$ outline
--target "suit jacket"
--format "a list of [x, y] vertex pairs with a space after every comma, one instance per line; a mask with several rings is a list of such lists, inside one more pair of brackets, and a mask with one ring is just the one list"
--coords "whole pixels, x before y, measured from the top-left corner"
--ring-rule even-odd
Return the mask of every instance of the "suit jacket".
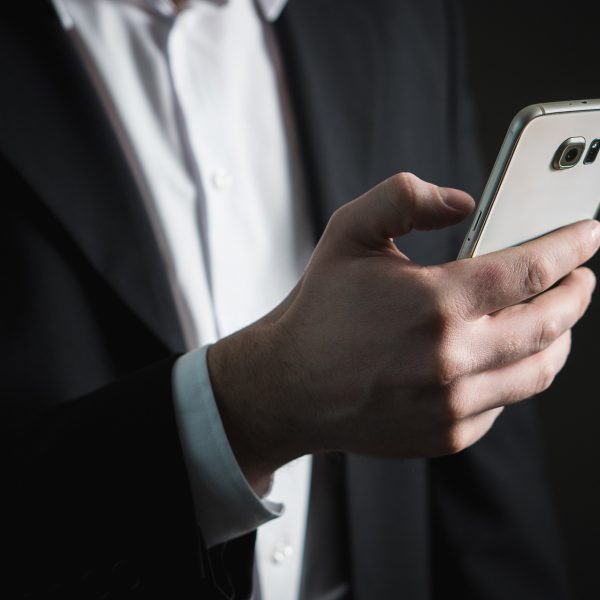
[[[5, 558], [0, 593], [6, 598], [247, 598], [251, 590], [254, 535], [249, 535], [207, 551], [196, 526], [171, 403], [171, 367], [185, 346], [161, 258], [131, 172], [86, 73], [47, 0], [8, 3], [0, 23], [0, 179], [2, 187], [1, 402], [1, 426], [7, 464], [2, 531]], [[456, 3], [443, 0], [292, 0], [275, 26], [280, 41], [298, 122], [316, 232], [320, 232], [331, 212], [395, 171], [408, 170], [435, 182], [480, 191], [481, 171], [465, 84], [460, 18]], [[345, 555], [354, 599], [513, 598], [564, 598], [565, 590], [555, 532], [542, 472], [538, 432], [531, 404], [507, 409], [487, 438], [456, 456], [434, 460], [385, 460], [347, 456], [339, 461], [345, 503], [340, 512], [346, 542], [338, 542], [337, 552]], [[456, 253], [462, 233], [460, 228], [429, 235], [411, 235], [401, 241], [403, 250], [418, 261], [449, 261]]]

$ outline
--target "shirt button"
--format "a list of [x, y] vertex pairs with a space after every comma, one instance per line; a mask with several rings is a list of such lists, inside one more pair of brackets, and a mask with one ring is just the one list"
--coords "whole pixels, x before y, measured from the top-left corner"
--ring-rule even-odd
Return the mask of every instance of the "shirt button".
[[225, 168], [216, 168], [211, 174], [211, 181], [216, 190], [225, 190], [231, 187], [233, 183], [233, 178], [230, 172]]
[[271, 561], [276, 564], [281, 564], [285, 562], [289, 558], [293, 555], [293, 548], [288, 544], [278, 544], [273, 547], [271, 554]]

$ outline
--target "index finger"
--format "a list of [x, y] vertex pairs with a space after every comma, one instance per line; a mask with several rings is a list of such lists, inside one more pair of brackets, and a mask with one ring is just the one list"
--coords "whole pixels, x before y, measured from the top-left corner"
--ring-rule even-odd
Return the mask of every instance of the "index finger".
[[600, 246], [600, 223], [595, 220], [585, 220], [564, 227], [516, 247], [506, 249], [470, 259], [458, 261], [444, 265], [450, 272], [452, 284], [462, 286], [457, 292], [464, 295], [464, 304], [468, 316], [479, 317], [524, 301], [541, 293], [592, 257]]

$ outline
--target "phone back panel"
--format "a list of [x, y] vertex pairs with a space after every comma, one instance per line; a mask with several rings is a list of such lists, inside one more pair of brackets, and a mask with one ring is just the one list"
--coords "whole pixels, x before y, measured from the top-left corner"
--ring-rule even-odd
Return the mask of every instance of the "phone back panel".
[[[488, 193], [496, 192], [487, 216], [481, 225], [479, 236], [471, 255], [476, 256], [520, 244], [573, 222], [594, 217], [600, 203], [600, 155], [592, 164], [584, 164], [590, 144], [595, 139], [600, 138], [600, 110], [547, 113], [532, 119], [522, 131], [498, 187]], [[551, 165], [558, 148], [566, 140], [573, 137], [583, 137], [586, 141], [586, 147], [578, 164], [573, 168], [558, 170]]]

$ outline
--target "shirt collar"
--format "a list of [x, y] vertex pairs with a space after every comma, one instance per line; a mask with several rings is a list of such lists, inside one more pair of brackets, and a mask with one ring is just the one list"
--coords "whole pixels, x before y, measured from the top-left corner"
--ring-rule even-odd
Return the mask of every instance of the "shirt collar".
[[[289, 0], [255, 0], [265, 20], [272, 22], [278, 18]], [[165, 15], [172, 15], [174, 8], [171, 0], [121, 0], [144, 6], [151, 10], [157, 11]], [[73, 25], [72, 19], [63, 4], [62, 0], [52, 0], [58, 14], [65, 28], [70, 29]], [[224, 5], [230, 1], [241, 1], [239, 0], [210, 0]]]
[[[266, 20], [271, 22], [277, 19], [289, 0], [255, 0], [263, 16]], [[142, 5], [151, 10], [160, 12], [161, 14], [170, 15], [174, 14], [174, 6], [171, 0], [122, 0]], [[241, 1], [239, 0], [201, 0], [204, 1], [210, 1], [216, 4], [224, 5], [231, 1]], [[191, 2], [200, 0], [189, 0]]]
[[256, 0], [262, 12], [265, 19], [271, 22], [275, 21], [279, 16], [287, 4], [288, 0]]

